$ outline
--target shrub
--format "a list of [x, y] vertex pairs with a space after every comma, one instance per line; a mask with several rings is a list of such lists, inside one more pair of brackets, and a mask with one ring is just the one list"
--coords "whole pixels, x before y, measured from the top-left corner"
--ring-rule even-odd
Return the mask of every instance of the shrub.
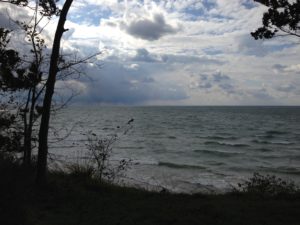
[[17, 153], [22, 151], [22, 146], [21, 142], [22, 138], [22, 132], [16, 116], [8, 111], [2, 111], [0, 106], [0, 152], [2, 152], [2, 154], [12, 154]]
[[100, 138], [95, 134], [90, 132], [88, 135], [88, 142], [87, 146], [90, 157], [92, 162], [95, 166], [94, 176], [101, 181], [104, 179], [111, 182], [115, 180], [116, 177], [126, 170], [130, 166], [131, 160], [122, 159], [115, 165], [112, 164], [110, 159], [112, 152], [112, 146], [117, 140], [118, 136], [115, 134], [105, 138]]
[[85, 164], [73, 163], [66, 166], [67, 170], [69, 171], [72, 176], [79, 178], [92, 178], [95, 172], [95, 168], [90, 164]]
[[235, 190], [242, 193], [248, 193], [263, 196], [275, 196], [287, 194], [294, 194], [299, 192], [299, 187], [292, 181], [287, 181], [277, 177], [273, 175], [262, 175], [258, 173], [254, 173], [252, 177], [247, 181], [238, 184], [238, 189]]

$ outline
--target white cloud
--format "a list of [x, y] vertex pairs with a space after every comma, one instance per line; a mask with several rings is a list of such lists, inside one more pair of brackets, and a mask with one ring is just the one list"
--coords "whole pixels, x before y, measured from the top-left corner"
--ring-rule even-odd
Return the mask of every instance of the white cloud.
[[[80, 84], [85, 84], [84, 93], [78, 100], [94, 102], [142, 104], [244, 104], [300, 104], [299, 94], [300, 76], [299, 56], [300, 48], [298, 39], [282, 38], [265, 41], [255, 41], [249, 34], [261, 25], [261, 18], [266, 8], [250, 0], [164, 0], [160, 1], [148, 0], [106, 0], [100, 1], [92, 0], [75, 1], [71, 9], [66, 26], [70, 30], [64, 34], [62, 45], [65, 53], [75, 53], [83, 57], [99, 51], [103, 52], [98, 62], [103, 65], [103, 69], [97, 70], [93, 67], [86, 67], [86, 73], [92, 76], [94, 82], [90, 83], [84, 79], [80, 80]], [[53, 35], [57, 18], [46, 27], [49, 37]], [[5, 10], [2, 6], [0, 10], [0, 23], [4, 24]], [[24, 18], [13, 11], [15, 17]]]

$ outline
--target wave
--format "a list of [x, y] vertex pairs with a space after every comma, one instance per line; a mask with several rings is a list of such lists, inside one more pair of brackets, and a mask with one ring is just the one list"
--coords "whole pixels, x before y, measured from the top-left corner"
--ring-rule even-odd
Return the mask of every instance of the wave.
[[279, 154], [273, 155], [275, 154], [271, 155], [273, 154], [269, 154], [260, 156], [261, 158], [268, 159], [279, 159], [294, 160], [300, 160], [300, 156], [299, 155], [283, 154]]
[[271, 142], [272, 144], [285, 145], [293, 145], [294, 143], [293, 142], [283, 141], [280, 141], [276, 142]]
[[254, 135], [254, 137], [265, 139], [271, 139], [275, 138], [275, 136], [271, 134], [267, 134], [263, 135]]
[[274, 151], [272, 149], [264, 148], [256, 148], [258, 149], [253, 149], [258, 151], [261, 152], [269, 152]]
[[263, 170], [267, 172], [278, 173], [290, 174], [295, 175], [300, 175], [300, 168], [290, 167], [283, 166], [271, 168], [272, 167], [265, 167], [261, 166], [263, 167], [259, 167]]
[[115, 130], [115, 128], [111, 127], [105, 127], [101, 129], [105, 131], [108, 130]]
[[240, 143], [227, 143], [221, 142], [211, 141], [207, 141], [203, 143], [206, 145], [219, 145], [224, 146], [239, 147], [249, 147], [249, 145]]
[[251, 142], [259, 144], [273, 144], [269, 141], [261, 140], [255, 139], [251, 141]]
[[147, 135], [151, 136], [161, 136], [165, 134], [164, 132], [152, 132]]
[[177, 137], [173, 136], [169, 136], [166, 138], [171, 139], [177, 139]]
[[214, 166], [220, 166], [227, 165], [223, 162], [211, 161], [207, 161], [204, 163]]
[[291, 145], [295, 144], [293, 142], [285, 141], [271, 141], [261, 140], [255, 139], [251, 141], [254, 143], [263, 144], [278, 145]]
[[78, 146], [74, 145], [76, 144], [72, 145], [51, 145], [50, 144], [49, 149], [70, 149]]
[[118, 147], [118, 149], [130, 149], [134, 150], [135, 149], [139, 150], [140, 149], [144, 149], [144, 147], [140, 146], [125, 146], [123, 147]]
[[159, 161], [158, 166], [162, 166], [172, 168], [176, 168], [181, 169], [179, 168], [186, 169], [201, 169], [203, 170], [207, 168], [203, 166], [194, 165], [180, 164], [179, 164], [167, 162], [160, 162]]
[[133, 165], [142, 165], [153, 166], [157, 166], [158, 164], [158, 162], [156, 160], [152, 159], [133, 159], [132, 162]]
[[275, 130], [271, 130], [264, 132], [268, 135], [281, 135], [289, 133], [287, 132]]
[[216, 136], [212, 135], [214, 136], [209, 136], [203, 137], [203, 138], [215, 140], [236, 140], [239, 138], [232, 136], [227, 137], [221, 136]]
[[202, 153], [207, 154], [218, 156], [225, 157], [230, 157], [241, 154], [242, 153], [236, 152], [230, 152], [218, 151], [202, 150], [194, 150], [194, 152]]

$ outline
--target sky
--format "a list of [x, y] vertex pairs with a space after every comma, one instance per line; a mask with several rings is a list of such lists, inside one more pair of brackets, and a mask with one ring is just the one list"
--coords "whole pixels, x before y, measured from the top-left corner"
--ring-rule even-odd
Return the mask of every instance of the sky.
[[[56, 87], [61, 90], [69, 85], [81, 93], [72, 101], [88, 104], [139, 105], [300, 105], [300, 39], [292, 37], [280, 37], [270, 40], [254, 40], [249, 33], [261, 26], [261, 18], [267, 8], [251, 0], [95, 0], [76, 0], [71, 7], [65, 27], [69, 29], [63, 36], [62, 45], [62, 51], [84, 57], [101, 52], [93, 61], [82, 66], [82, 70], [87, 75], [77, 79], [57, 82]], [[5, 24], [4, 19], [9, 16], [16, 19], [25, 18], [28, 11], [14, 10], [2, 5], [0, 9], [0, 25]], [[56, 27], [57, 19], [52, 19], [45, 29], [50, 44]]]

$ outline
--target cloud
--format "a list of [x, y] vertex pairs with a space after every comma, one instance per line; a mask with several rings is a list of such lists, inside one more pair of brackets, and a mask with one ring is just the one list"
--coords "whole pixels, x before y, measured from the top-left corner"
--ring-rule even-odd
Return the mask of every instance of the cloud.
[[134, 61], [152, 62], [158, 62], [160, 61], [158, 57], [156, 55], [152, 54], [149, 53], [147, 49], [143, 48], [140, 48], [136, 50], [136, 54], [135, 55], [132, 59]]
[[126, 69], [135, 71], [139, 69], [139, 65], [135, 63], [134, 63], [132, 64], [131, 64], [127, 66], [125, 66]]
[[300, 64], [285, 65], [279, 64], [274, 64], [272, 67], [275, 73], [279, 73], [292, 74], [300, 74]]
[[166, 35], [171, 34], [177, 33], [179, 29], [167, 23], [163, 14], [157, 13], [153, 13], [151, 18], [136, 18], [128, 22], [124, 22], [120, 24], [122, 30], [123, 29], [124, 30], [129, 34], [137, 38], [144, 39], [142, 40], [154, 41], [159, 39]]
[[115, 104], [144, 104], [150, 101], [176, 101], [185, 99], [188, 97], [183, 88], [171, 81], [168, 83], [161, 80], [159, 81], [152, 77], [151, 71], [148, 69], [152, 67], [139, 66], [136, 70], [130, 70], [119, 62], [115, 61], [105, 61], [103, 68], [99, 71], [93, 67], [86, 68], [86, 72], [92, 80], [92, 82], [87, 80], [83, 81], [87, 86], [86, 91], [76, 99], [79, 102]]
[[27, 21], [27, 22], [31, 19], [32, 13], [28, 8], [24, 7], [19, 7], [15, 5], [9, 3], [1, 2], [0, 9], [0, 27], [3, 27], [9, 29], [17, 29], [18, 27], [18, 25], [14, 22], [17, 21]]
[[196, 82], [195, 80], [191, 83], [189, 87], [192, 89], [196, 88], [201, 89], [207, 91], [212, 91], [221, 90], [221, 91], [226, 93], [227, 94], [233, 94], [237, 93], [235, 83], [228, 75], [226, 75], [219, 71], [216, 71], [210, 74], [201, 74], [198, 76], [196, 76]]
[[212, 73], [213, 81], [220, 83], [225, 82], [223, 81], [227, 82], [225, 81], [230, 81], [230, 77], [226, 75], [224, 75], [220, 72], [217, 72], [213, 74]]
[[267, 100], [269, 101], [273, 101], [274, 99], [270, 94], [268, 90], [265, 88], [258, 88], [256, 89], [250, 89], [245, 91], [247, 94], [253, 97], [260, 102]]
[[69, 95], [71, 91], [74, 94], [82, 94], [86, 92], [87, 90], [87, 85], [81, 81], [73, 79], [69, 79], [71, 80], [62, 81], [64, 80], [58, 80], [55, 85], [56, 90], [61, 94], [65, 95]]
[[227, 83], [222, 83], [218, 85], [220, 86], [219, 87], [228, 94], [234, 94], [236, 93], [235, 86], [233, 84]]
[[237, 47], [237, 52], [240, 53], [248, 55], [253, 55], [259, 57], [263, 57], [271, 53], [285, 50], [294, 46], [294, 44], [293, 43], [289, 43], [271, 40], [268, 42], [266, 42], [262, 40], [255, 40], [249, 33], [247, 34], [237, 35], [235, 38], [238, 44]]
[[291, 84], [285, 84], [281, 85], [277, 87], [276, 86], [276, 90], [278, 90], [278, 91], [287, 93], [295, 91], [297, 89], [295, 85]]
[[[143, 1], [137, 0], [124, 1], [112, 0], [82, 0], [74, 2], [69, 13], [66, 27], [70, 30], [64, 34], [62, 42], [62, 52], [67, 55], [81, 57], [86, 57], [98, 51], [104, 52], [94, 63], [102, 65], [101, 69], [88, 65], [83, 65], [84, 71], [94, 82], [81, 76], [78, 83], [64, 83], [77, 90], [81, 90], [83, 94], [75, 99], [82, 102], [99, 102], [125, 104], [146, 104], [150, 103], [185, 104], [199, 105], [205, 104], [300, 104], [299, 92], [300, 76], [299, 56], [300, 45], [294, 45], [295, 41], [287, 37], [270, 40], [256, 41], [249, 34], [261, 25], [261, 19], [266, 8], [249, 0], [237, 0], [233, 1], [219, 0], [166, 0], [162, 1], [152, 0]], [[11, 26], [8, 16], [21, 20], [29, 18], [29, 9], [18, 10], [6, 8], [7, 4], [0, 4], [0, 26]], [[24, 44], [24, 36], [19, 35], [16, 30], [11, 38], [13, 46], [25, 54], [29, 52], [30, 46]], [[45, 29], [48, 39], [52, 38], [57, 22], [57, 18], [53, 18]], [[47, 53], [51, 51], [52, 44], [48, 44]], [[57, 87], [63, 88], [62, 84], [58, 83]]]
[[191, 64], [196, 63], [210, 65], [221, 65], [227, 62], [224, 62], [226, 61], [207, 56], [189, 55], [189, 54], [188, 50], [187, 52], [184, 52], [184, 54], [162, 54], [161, 57], [162, 61], [169, 63], [174, 63]]

